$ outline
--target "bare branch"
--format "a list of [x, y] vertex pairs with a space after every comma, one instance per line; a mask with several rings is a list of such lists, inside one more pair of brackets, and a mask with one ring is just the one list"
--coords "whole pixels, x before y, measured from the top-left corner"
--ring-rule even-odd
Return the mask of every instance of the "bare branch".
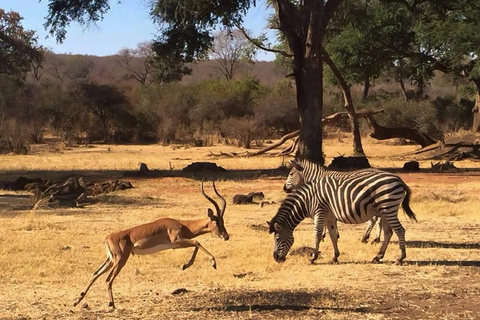
[[242, 26], [238, 25], [236, 26], [250, 42], [260, 49], [265, 51], [274, 53], [279, 54], [285, 57], [291, 58], [294, 56], [282, 50], [275, 49], [262, 45], [261, 42], [256, 39], [250, 37], [246, 30], [245, 30]]

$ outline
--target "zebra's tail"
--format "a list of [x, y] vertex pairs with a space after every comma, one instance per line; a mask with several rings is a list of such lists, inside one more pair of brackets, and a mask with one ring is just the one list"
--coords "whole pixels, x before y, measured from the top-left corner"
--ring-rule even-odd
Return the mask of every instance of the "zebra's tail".
[[409, 187], [402, 180], [406, 193], [402, 203], [402, 207], [404, 210], [407, 216], [413, 221], [417, 221], [416, 215], [410, 207], [410, 203], [411, 191]]

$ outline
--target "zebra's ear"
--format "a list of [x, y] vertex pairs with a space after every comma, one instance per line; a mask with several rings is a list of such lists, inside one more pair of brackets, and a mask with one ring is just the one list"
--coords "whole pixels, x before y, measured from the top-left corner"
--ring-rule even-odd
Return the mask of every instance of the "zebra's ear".
[[269, 232], [270, 234], [274, 232], [273, 228], [272, 227], [271, 221], [266, 221], [267, 224], [269, 228]]
[[292, 167], [299, 171], [303, 171], [304, 168], [294, 159], [295, 160], [291, 160], [291, 163]]

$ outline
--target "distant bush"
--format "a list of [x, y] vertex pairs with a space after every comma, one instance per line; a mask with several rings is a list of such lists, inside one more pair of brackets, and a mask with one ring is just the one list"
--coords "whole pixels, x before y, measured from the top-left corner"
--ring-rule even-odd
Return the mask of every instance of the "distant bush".
[[465, 129], [467, 130], [470, 128], [473, 121], [473, 116], [472, 109], [475, 103], [474, 101], [463, 98], [457, 101], [457, 99], [453, 96], [448, 96], [444, 97], [438, 97], [431, 102], [436, 111], [436, 116], [438, 121], [440, 125], [442, 125], [445, 131], [457, 131], [461, 129]]

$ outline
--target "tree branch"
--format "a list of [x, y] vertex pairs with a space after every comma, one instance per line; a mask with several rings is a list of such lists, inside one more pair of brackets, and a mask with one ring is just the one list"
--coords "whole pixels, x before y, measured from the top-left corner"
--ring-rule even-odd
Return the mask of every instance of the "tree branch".
[[236, 26], [242, 33], [250, 42], [260, 49], [265, 51], [274, 53], [279, 54], [285, 57], [291, 58], [294, 56], [282, 50], [274, 49], [263, 45], [257, 40], [250, 37], [245, 29], [241, 26], [237, 24]]

